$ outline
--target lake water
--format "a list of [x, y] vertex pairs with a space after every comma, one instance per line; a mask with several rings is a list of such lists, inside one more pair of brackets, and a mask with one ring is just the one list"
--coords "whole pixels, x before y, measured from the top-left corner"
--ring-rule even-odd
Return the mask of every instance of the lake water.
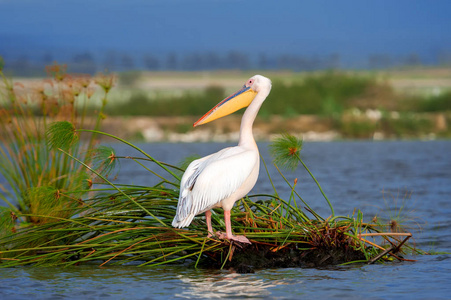
[[[251, 274], [239, 274], [228, 271], [216, 271], [196, 270], [184, 267], [141, 268], [130, 266], [100, 268], [95, 266], [40, 268], [25, 267], [6, 269], [0, 269], [0, 299], [114, 299], [225, 298], [292, 299], [306, 298], [389, 299], [451, 299], [451, 254], [437, 254], [430, 256], [408, 256], [418, 261], [328, 268], [324, 269], [279, 269], [261, 270]], [[305, 162], [321, 184], [338, 214], [350, 216], [355, 208], [360, 209], [368, 220], [377, 215], [382, 218], [398, 218], [413, 233], [417, 247], [423, 250], [437, 252], [451, 252], [451, 141], [403, 141], [365, 142], [306, 142], [301, 154]], [[189, 154], [205, 155], [233, 144], [207, 143], [179, 144], [162, 144], [139, 145], [158, 160], [176, 164]], [[327, 204], [306, 172], [300, 168], [296, 171], [284, 173], [290, 181], [298, 178], [297, 190], [313, 209], [327, 217], [330, 213]], [[147, 185], [154, 183], [148, 172], [130, 161], [123, 161], [117, 182]], [[280, 196], [288, 195], [289, 189], [273, 167], [267, 151], [268, 143], [260, 143], [259, 147]], [[262, 165], [258, 183], [251, 193], [272, 193], [272, 188]], [[136, 154], [124, 146], [114, 145], [120, 156]]]

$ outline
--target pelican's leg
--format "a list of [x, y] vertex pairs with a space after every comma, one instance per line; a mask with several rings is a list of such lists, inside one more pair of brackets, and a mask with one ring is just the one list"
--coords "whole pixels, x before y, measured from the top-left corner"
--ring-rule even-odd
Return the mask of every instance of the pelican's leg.
[[224, 216], [226, 228], [226, 233], [225, 238], [227, 238], [229, 240], [234, 240], [242, 243], [246, 243], [251, 244], [251, 242], [244, 236], [234, 236], [232, 233], [230, 215], [230, 210], [224, 210]]
[[207, 225], [208, 234], [207, 237], [212, 237], [213, 233], [213, 231], [211, 221], [211, 214], [212, 214], [210, 210], [207, 210], [205, 213]]

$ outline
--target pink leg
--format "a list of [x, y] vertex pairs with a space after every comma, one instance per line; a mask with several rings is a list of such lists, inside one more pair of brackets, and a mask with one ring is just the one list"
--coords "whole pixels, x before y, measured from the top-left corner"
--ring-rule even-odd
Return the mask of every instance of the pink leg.
[[211, 221], [211, 211], [209, 210], [205, 212], [206, 219], [207, 225], [208, 234], [207, 237], [211, 237], [213, 235], [213, 231]]
[[226, 238], [230, 240], [231, 238], [232, 240], [233, 236], [231, 228], [231, 219], [230, 211], [224, 210], [224, 216], [226, 228]]
[[242, 243], [246, 243], [251, 244], [251, 242], [244, 236], [235, 236], [232, 234], [231, 225], [230, 214], [230, 210], [224, 210], [224, 216], [226, 228], [226, 234], [225, 238], [229, 239], [230, 240], [234, 240]]

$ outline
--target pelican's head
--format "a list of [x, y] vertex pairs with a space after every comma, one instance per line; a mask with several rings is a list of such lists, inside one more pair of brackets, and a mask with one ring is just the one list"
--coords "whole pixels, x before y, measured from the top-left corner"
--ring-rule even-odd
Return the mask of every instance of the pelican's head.
[[223, 100], [214, 107], [196, 122], [194, 123], [193, 127], [207, 123], [230, 114], [242, 108], [249, 106], [252, 101], [253, 101], [257, 94], [263, 94], [263, 101], [267, 96], [271, 88], [271, 81], [267, 78], [263, 76], [259, 75], [255, 75], [249, 79], [241, 89]]

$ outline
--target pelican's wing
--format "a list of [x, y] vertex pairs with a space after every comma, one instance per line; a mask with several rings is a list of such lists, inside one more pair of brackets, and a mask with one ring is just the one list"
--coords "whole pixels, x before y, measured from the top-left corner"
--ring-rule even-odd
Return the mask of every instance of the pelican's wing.
[[180, 187], [180, 191], [176, 214], [172, 223], [172, 227], [185, 227], [189, 225], [194, 217], [190, 212], [193, 205], [192, 200], [192, 190], [197, 178], [202, 171], [206, 165], [205, 161], [206, 161], [215, 154], [214, 154], [195, 160], [190, 163], [182, 177]]
[[230, 196], [244, 183], [251, 173], [259, 158], [255, 152], [244, 149], [240, 147], [230, 147], [222, 150], [216, 153], [192, 162], [187, 169], [181, 180], [180, 193], [177, 212], [172, 224], [175, 227], [185, 227], [190, 224], [194, 216], [211, 208]]

